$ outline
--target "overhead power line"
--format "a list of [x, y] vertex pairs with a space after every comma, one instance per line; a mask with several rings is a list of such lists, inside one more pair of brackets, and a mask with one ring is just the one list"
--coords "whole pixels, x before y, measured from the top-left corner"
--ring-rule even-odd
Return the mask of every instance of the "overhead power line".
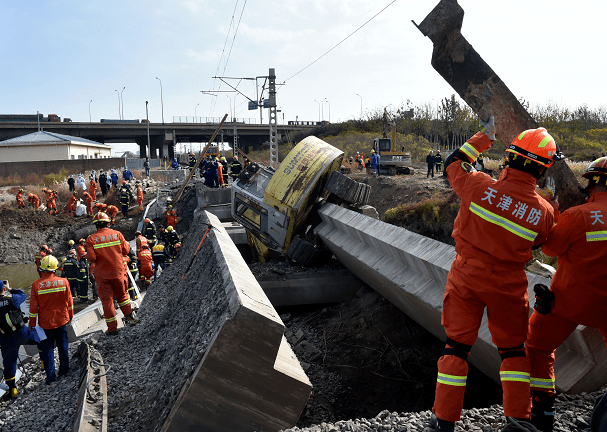
[[394, 0], [386, 6], [376, 14], [363, 24], [334, 46], [315, 60], [293, 75], [285, 80], [285, 83], [305, 70], [321, 59], [332, 51], [353, 35], [383, 12], [394, 3], [398, 0]]

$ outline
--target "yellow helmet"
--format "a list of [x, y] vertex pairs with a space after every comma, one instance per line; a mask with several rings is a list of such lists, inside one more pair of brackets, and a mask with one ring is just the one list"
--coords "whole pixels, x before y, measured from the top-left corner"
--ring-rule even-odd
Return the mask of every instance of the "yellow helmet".
[[167, 229], [168, 232], [173, 231], [173, 227], [172, 226], [168, 226]]
[[70, 239], [68, 242], [68, 245], [74, 245], [75, 241], [74, 243], [74, 240]]
[[40, 269], [43, 271], [52, 272], [58, 269], [58, 259], [51, 255], [46, 255], [42, 260], [40, 264]]

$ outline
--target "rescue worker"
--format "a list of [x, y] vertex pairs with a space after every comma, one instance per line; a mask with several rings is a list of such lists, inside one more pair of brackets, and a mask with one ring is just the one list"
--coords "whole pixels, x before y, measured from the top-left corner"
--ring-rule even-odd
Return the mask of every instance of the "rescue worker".
[[139, 182], [138, 180], [136, 183], [136, 196], [138, 204], [140, 210], [143, 211], [143, 191]]
[[171, 167], [173, 170], [177, 170], [180, 169], [179, 162], [178, 164], [177, 158], [174, 158], [172, 162], [171, 163]]
[[143, 164], [145, 171], [146, 178], [149, 178], [150, 176], [150, 170], [151, 166], [150, 165], [149, 158], [146, 158]]
[[518, 135], [507, 150], [510, 154], [510, 165], [496, 181], [484, 173], [476, 172], [472, 165], [480, 153], [490, 148], [495, 138], [494, 120], [492, 116], [485, 125], [485, 132], [479, 132], [446, 159], [444, 174], [462, 201], [452, 234], [456, 244], [456, 258], [450, 269], [443, 299], [442, 321], [447, 337], [442, 355], [438, 362], [438, 377], [431, 426], [440, 431], [454, 431], [454, 421], [460, 420], [468, 370], [467, 358], [474, 343], [486, 308], [493, 343], [497, 346], [502, 360], [500, 375], [504, 395], [503, 402], [505, 416], [523, 420], [530, 419], [529, 361], [525, 356], [525, 344], [527, 337], [528, 309], [527, 280], [523, 265], [532, 258], [532, 248], [544, 243], [554, 222], [552, 206], [535, 192], [537, 179], [560, 157], [555, 141], [544, 128], [527, 130]]
[[41, 276], [42, 278], [43, 273], [40, 269], [40, 265], [43, 258], [48, 255], [51, 255], [52, 251], [45, 243], [44, 245], [42, 245], [39, 251], [35, 256], [36, 267], [40, 278]]
[[118, 175], [115, 171], [114, 169], [111, 169], [110, 179], [111, 179], [112, 186], [115, 188], [117, 188], [118, 179]]
[[75, 244], [74, 240], [70, 239], [67, 243], [66, 255], [69, 254], [70, 250], [73, 249], [74, 249], [74, 244]]
[[128, 216], [129, 207], [130, 201], [131, 196], [127, 188], [123, 187], [120, 190], [120, 201], [122, 213], [124, 218], [127, 218]]
[[4, 379], [9, 389], [8, 393], [10, 398], [16, 398], [18, 395], [16, 384], [17, 361], [21, 345], [32, 345], [40, 342], [37, 333], [28, 329], [20, 307], [26, 300], [26, 295], [23, 291], [15, 289], [10, 289], [10, 295], [6, 291], [7, 288], [0, 279], [0, 315], [4, 318], [0, 320], [0, 345], [3, 362], [4, 373]]
[[124, 273], [123, 256], [128, 255], [130, 248], [121, 232], [108, 228], [111, 219], [107, 214], [100, 212], [93, 217], [93, 223], [98, 230], [89, 236], [86, 241], [89, 261], [95, 263], [94, 274], [97, 283], [97, 287], [103, 306], [106, 323], [108, 327], [107, 335], [118, 335], [118, 329], [113, 299], [115, 297], [123, 313], [128, 324], [134, 325], [139, 321], [134, 317], [130, 303], [130, 299], [125, 289], [124, 280]]
[[195, 164], [196, 164], [197, 160], [194, 153], [190, 153], [188, 161], [190, 173], [191, 173], [194, 168]]
[[146, 218], [145, 217], [144, 222], [143, 234], [147, 240], [149, 245], [153, 247], [156, 242], [157, 239], [156, 234], [156, 228], [154, 222], [149, 219], [150, 218]]
[[168, 226], [166, 230], [166, 245], [168, 249], [169, 262], [171, 263], [175, 260], [177, 256], [177, 252], [175, 246], [179, 241], [179, 237], [176, 231], [172, 226]]
[[165, 242], [166, 233], [165, 231], [165, 227], [162, 225], [160, 225], [157, 230], [157, 241], [160, 242]]
[[95, 207], [99, 213], [99, 211], [103, 212], [106, 212], [108, 207], [107, 204], [99, 202], [97, 202], [96, 204], [95, 202]]
[[82, 238], [79, 240], [79, 244], [76, 250], [77, 254], [77, 260], [80, 261], [83, 257], [87, 259], [87, 256], [86, 239]]
[[87, 303], [89, 299], [88, 297], [89, 277], [89, 273], [87, 260], [85, 256], [82, 256], [77, 264], [78, 271], [78, 275], [77, 282], [78, 288], [77, 292], [80, 303]]
[[371, 150], [372, 155], [371, 156], [371, 167], [372, 165], [374, 171], [374, 175], [377, 176], [379, 175], [379, 158], [375, 150]]
[[108, 189], [108, 177], [106, 173], [102, 170], [100, 171], [99, 180], [99, 185], [101, 189], [102, 195], [102, 196], [106, 196]]
[[75, 216], [76, 214], [76, 196], [77, 192], [75, 190], [70, 196], [68, 200], [67, 207], [67, 211], [69, 216]]
[[124, 181], [129, 181], [132, 179], [134, 179], [134, 176], [130, 170], [125, 165], [122, 175]]
[[175, 209], [174, 211], [172, 205], [168, 205], [166, 215], [167, 223], [167, 227], [170, 227], [175, 230], [177, 221], [176, 222], [177, 216]]
[[434, 172], [435, 158], [431, 149], [426, 157], [427, 169], [427, 178], [431, 175], [433, 179], [434, 177]]
[[54, 215], [58, 214], [57, 213], [56, 204], [56, 193], [52, 189], [48, 189], [44, 188], [42, 189], [46, 196], [45, 196], [47, 204], [47, 208], [49, 212], [49, 214]]
[[442, 169], [442, 162], [443, 164], [442, 156], [440, 150], [437, 150], [437, 153], [434, 158], [435, 161], [436, 173], [440, 173]]
[[154, 281], [158, 280], [157, 279], [158, 269], [161, 268], [164, 272], [166, 265], [167, 251], [163, 243], [159, 243], [152, 247], [152, 254], [154, 265]]
[[218, 187], [224, 187], [223, 166], [221, 163], [217, 162], [217, 171]]
[[146, 244], [147, 246], [147, 238], [142, 235], [141, 231], [136, 231], [135, 234], [136, 248], [137, 254], [139, 254], [141, 250], [142, 245]]
[[83, 190], [86, 190], [86, 186], [84, 176], [83, 178], [82, 174], [78, 174], [77, 183], [79, 187]]
[[74, 174], [71, 174], [68, 179], [67, 182], [69, 189], [70, 192], [72, 192], [76, 190], [75, 187], [75, 181], [73, 175]]
[[214, 188], [219, 187], [218, 174], [218, 163], [214, 155], [212, 155], [210, 161], [207, 165], [206, 168], [208, 175], [208, 186]]
[[84, 192], [84, 195], [86, 199], [85, 204], [86, 202], [86, 210], [88, 218], [93, 216], [93, 203], [94, 201], [93, 196], [86, 192]]
[[483, 171], [485, 169], [484, 164], [484, 157], [482, 153], [480, 153], [477, 159], [477, 162], [480, 166], [480, 170]]
[[232, 182], [236, 181], [236, 180], [239, 176], [242, 170], [242, 166], [238, 159], [238, 156], [234, 156], [232, 162], [230, 166], [230, 175], [232, 179]]
[[32, 209], [32, 210], [36, 211], [40, 209], [39, 208], [40, 201], [38, 196], [32, 193], [29, 193], [28, 198], [28, 202]]
[[141, 244], [141, 249], [137, 257], [138, 262], [139, 266], [139, 271], [141, 283], [141, 288], [145, 290], [150, 285], [152, 281], [151, 279], [154, 272], [153, 269], [153, 260], [152, 253], [149, 248], [148, 242]]
[[44, 273], [42, 277], [32, 283], [29, 312], [29, 326], [31, 330], [38, 324], [44, 331], [46, 338], [39, 343], [40, 355], [46, 374], [46, 383], [50, 384], [56, 380], [54, 357], [54, 345], [57, 344], [60, 362], [58, 375], [62, 376], [69, 372], [68, 338], [66, 325], [74, 316], [72, 295], [71, 296], [67, 279], [57, 277], [54, 273], [58, 266], [58, 260], [52, 256], [45, 256], [39, 266]]
[[108, 205], [110, 206], [107, 206], [107, 214], [108, 214], [110, 218], [110, 222], [111, 226], [114, 226], [115, 224], [115, 220], [117, 213], [118, 215], [119, 210], [116, 206], [112, 205]]
[[17, 208], [20, 209], [24, 209], [26, 206], [24, 202], [23, 197], [24, 190], [22, 189], [21, 189], [17, 192], [16, 196]]
[[96, 201], [97, 199], [96, 195], [97, 189], [97, 184], [95, 180], [93, 175], [91, 175], [89, 181], [90, 179], [89, 189], [89, 193], [91, 196], [93, 201]]
[[229, 183], [228, 176], [228, 163], [225, 157], [223, 155], [220, 159], [220, 163], [222, 166], [223, 184], [227, 187]]
[[61, 277], [68, 280], [70, 291], [73, 298], [77, 297], [78, 287], [78, 274], [79, 276], [78, 262], [76, 258], [76, 250], [70, 249], [67, 255], [62, 264], [61, 269]]
[[[135, 252], [131, 249], [127, 257], [125, 257], [125, 261], [127, 269], [126, 270], [131, 273], [133, 280], [135, 281], [137, 280], [138, 264]], [[132, 301], [138, 299], [138, 296], [130, 278], [129, 278], [127, 273], [127, 278], [126, 284], [129, 295]]]
[[555, 391], [555, 378], [554, 371], [555, 351], [579, 325], [598, 328], [607, 345], [607, 292], [604, 287], [607, 276], [607, 185], [607, 157], [603, 157], [590, 164], [583, 176], [589, 183], [583, 191], [589, 196], [585, 204], [569, 208], [559, 216], [557, 223], [551, 230], [548, 239], [542, 246], [542, 250], [546, 255], [558, 257], [558, 267], [551, 283], [550, 291], [536, 292], [536, 306], [530, 321], [527, 351], [531, 367], [532, 425], [544, 432], [553, 431]]

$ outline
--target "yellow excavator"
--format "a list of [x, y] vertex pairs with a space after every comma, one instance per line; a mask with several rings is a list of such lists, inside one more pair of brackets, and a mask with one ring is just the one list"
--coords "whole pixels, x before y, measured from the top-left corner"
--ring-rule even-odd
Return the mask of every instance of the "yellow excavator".
[[[396, 137], [396, 123], [390, 114], [384, 109], [383, 121], [384, 125], [383, 136], [374, 140], [374, 149], [379, 157], [379, 173], [384, 175], [407, 174], [413, 174], [413, 168], [411, 168], [411, 156], [410, 152], [405, 152], [404, 146], [398, 147]], [[390, 129], [390, 137], [388, 137], [388, 126]]]

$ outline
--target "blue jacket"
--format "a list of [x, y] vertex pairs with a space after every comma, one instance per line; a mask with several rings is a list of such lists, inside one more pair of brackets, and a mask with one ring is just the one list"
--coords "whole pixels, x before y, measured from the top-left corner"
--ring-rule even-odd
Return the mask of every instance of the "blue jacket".
[[206, 168], [210, 175], [217, 175], [218, 164], [217, 161], [209, 161], [208, 163], [207, 161]]
[[118, 175], [114, 172], [112, 172], [110, 178], [111, 176], [111, 181], [113, 185], [117, 185], [118, 181]]
[[127, 169], [128, 170], [124, 170], [122, 175], [124, 180], [128, 181], [132, 179], [133, 177], [133, 175], [131, 171]]
[[176, 158], [172, 160], [171, 167], [174, 169], [179, 169], [179, 167], [180, 167], [178, 162]]
[[371, 157], [371, 164], [374, 169], [377, 169], [379, 165], [379, 159], [376, 153], [373, 153]]

